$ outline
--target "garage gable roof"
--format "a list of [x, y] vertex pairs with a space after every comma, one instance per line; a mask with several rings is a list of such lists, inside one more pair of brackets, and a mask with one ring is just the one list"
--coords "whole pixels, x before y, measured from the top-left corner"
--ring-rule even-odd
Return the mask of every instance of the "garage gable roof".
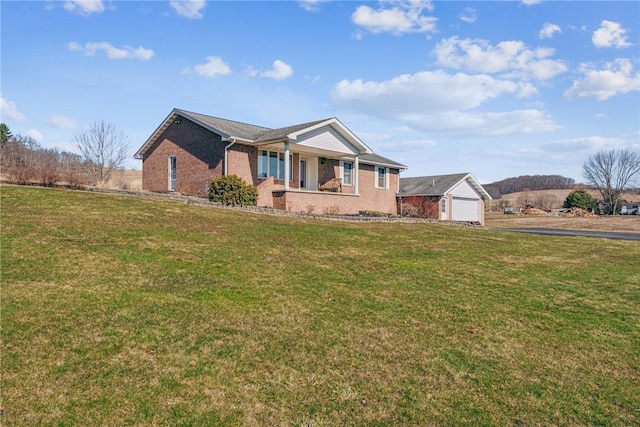
[[441, 175], [406, 178], [400, 178], [400, 183], [399, 196], [413, 195], [420, 196], [443, 196], [459, 183], [465, 180], [473, 187], [484, 200], [490, 200], [491, 196], [487, 192], [470, 173], [458, 173], [460, 174]]

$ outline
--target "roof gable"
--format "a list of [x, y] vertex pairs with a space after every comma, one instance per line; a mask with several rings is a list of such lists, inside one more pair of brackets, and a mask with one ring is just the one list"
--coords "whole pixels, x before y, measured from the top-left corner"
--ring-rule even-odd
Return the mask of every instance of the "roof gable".
[[[332, 147], [327, 150], [339, 153], [351, 153], [361, 155], [364, 163], [378, 164], [406, 170], [405, 166], [374, 154], [370, 148], [336, 118], [325, 119], [274, 129], [210, 116], [175, 108], [171, 112], [136, 153], [134, 157], [141, 159], [145, 153], [171, 124], [179, 121], [180, 116], [199, 125], [212, 132], [221, 136], [223, 141], [231, 141], [248, 145], [260, 145], [284, 141], [291, 141], [303, 145], [307, 144], [311, 147], [320, 142], [317, 140], [311, 141], [313, 137], [324, 133], [326, 137], [325, 142], [330, 140]], [[317, 148], [322, 148], [320, 144]]]

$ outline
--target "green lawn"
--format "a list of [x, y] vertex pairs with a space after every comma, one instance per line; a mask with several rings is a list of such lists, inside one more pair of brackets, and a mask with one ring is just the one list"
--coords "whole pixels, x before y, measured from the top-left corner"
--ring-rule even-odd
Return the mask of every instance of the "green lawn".
[[197, 425], [324, 426], [347, 425], [640, 425], [640, 246], [637, 242], [514, 234], [433, 224], [361, 224], [264, 216], [147, 199], [47, 189], [2, 186], [1, 191], [1, 323], [2, 425]]

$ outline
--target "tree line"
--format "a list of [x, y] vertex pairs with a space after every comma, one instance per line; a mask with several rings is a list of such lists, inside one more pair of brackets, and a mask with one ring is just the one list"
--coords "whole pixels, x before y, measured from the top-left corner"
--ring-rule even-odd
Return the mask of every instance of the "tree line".
[[129, 150], [126, 137], [117, 131], [113, 125], [102, 122], [95, 122], [88, 131], [74, 137], [72, 143], [80, 154], [59, 150], [55, 148], [44, 148], [34, 139], [28, 136], [14, 135], [6, 124], [0, 123], [0, 168], [4, 176], [12, 182], [19, 184], [37, 183], [43, 185], [65, 184], [72, 188], [88, 185], [104, 186], [111, 180], [114, 171], [122, 168], [128, 157]]
[[488, 193], [495, 199], [499, 199], [504, 194], [526, 191], [561, 189], [572, 189], [576, 184], [575, 179], [565, 177], [558, 175], [524, 175], [516, 177], [509, 178], [489, 184], [483, 186]]

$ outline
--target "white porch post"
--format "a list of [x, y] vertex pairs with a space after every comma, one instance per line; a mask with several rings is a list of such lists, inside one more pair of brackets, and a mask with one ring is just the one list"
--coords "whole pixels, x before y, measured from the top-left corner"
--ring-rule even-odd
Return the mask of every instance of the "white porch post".
[[284, 155], [285, 159], [284, 166], [284, 191], [289, 190], [289, 186], [290, 176], [291, 175], [289, 158], [290, 156], [289, 141], [284, 142]]
[[354, 167], [355, 171], [354, 176], [354, 190], [356, 195], [359, 194], [359, 156], [357, 155], [355, 156]]

